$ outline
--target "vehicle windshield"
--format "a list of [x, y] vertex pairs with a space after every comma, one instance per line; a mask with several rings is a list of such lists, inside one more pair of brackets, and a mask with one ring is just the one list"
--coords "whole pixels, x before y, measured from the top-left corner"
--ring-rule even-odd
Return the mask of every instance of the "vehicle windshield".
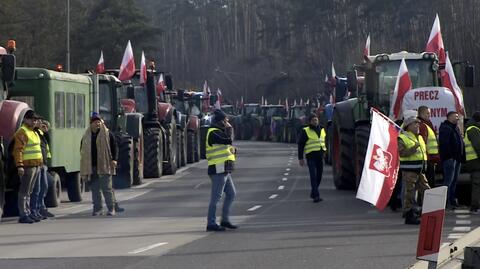
[[[397, 61], [381, 62], [376, 65], [375, 70], [378, 77], [378, 93], [370, 92], [368, 93], [374, 98], [377, 105], [388, 111], [390, 102], [395, 86], [401, 61]], [[412, 82], [412, 88], [418, 88], [422, 87], [435, 86], [435, 73], [432, 69], [432, 61], [425, 59], [419, 59], [415, 60], [406, 60], [406, 64], [408, 69], [409, 75]], [[375, 87], [370, 87], [366, 91], [375, 91]]]
[[142, 86], [134, 86], [135, 98], [136, 108], [137, 112], [142, 113], [147, 113], [148, 109], [148, 102], [146, 89]]
[[258, 106], [245, 106], [245, 114], [247, 115], [254, 114], [258, 114]]
[[222, 109], [225, 113], [230, 115], [234, 115], [234, 110], [233, 106], [226, 106], [222, 107]]
[[294, 107], [293, 110], [293, 118], [299, 118], [303, 116], [305, 116], [305, 107]]
[[112, 128], [111, 124], [112, 118], [112, 102], [111, 95], [108, 82], [104, 83], [100, 82], [99, 85], [99, 112], [105, 123], [108, 128]]
[[271, 108], [267, 108], [267, 112], [266, 115], [268, 117], [272, 117], [276, 116], [283, 117], [285, 113], [284, 112], [284, 108], [282, 107], [269, 107]]

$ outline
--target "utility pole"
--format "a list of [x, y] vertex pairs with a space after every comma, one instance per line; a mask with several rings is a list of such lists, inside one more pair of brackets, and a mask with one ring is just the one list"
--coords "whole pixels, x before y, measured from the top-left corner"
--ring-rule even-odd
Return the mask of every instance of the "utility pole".
[[70, 73], [70, 0], [67, 0], [67, 49], [66, 58], [67, 72]]

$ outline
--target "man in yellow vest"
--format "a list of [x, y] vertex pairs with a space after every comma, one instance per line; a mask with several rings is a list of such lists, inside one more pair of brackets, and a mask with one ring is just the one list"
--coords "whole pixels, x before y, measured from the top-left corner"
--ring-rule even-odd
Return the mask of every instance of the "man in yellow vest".
[[466, 156], [466, 162], [465, 169], [472, 174], [470, 174], [472, 187], [471, 194], [471, 205], [470, 209], [471, 213], [475, 214], [479, 214], [480, 202], [480, 111], [478, 111], [473, 114], [472, 118], [466, 126], [466, 131], [464, 139]]
[[323, 200], [320, 196], [318, 188], [321, 182], [323, 171], [323, 159], [326, 148], [325, 140], [326, 134], [325, 129], [319, 125], [319, 120], [316, 114], [311, 114], [308, 118], [308, 126], [303, 128], [299, 135], [298, 143], [298, 157], [300, 166], [305, 166], [304, 153], [307, 160], [307, 164], [309, 169], [311, 188], [310, 198], [312, 198], [314, 203], [317, 203]]
[[419, 194], [419, 197], [422, 197], [425, 190], [430, 188], [424, 173], [427, 159], [426, 145], [421, 135], [419, 135], [419, 125], [420, 121], [416, 117], [412, 116], [405, 119], [403, 125], [404, 131], [398, 136], [398, 149], [400, 157], [400, 168], [402, 173], [403, 195], [403, 214], [405, 218], [405, 224], [419, 224], [420, 221], [414, 209], [416, 191], [418, 190]]
[[430, 187], [435, 187], [435, 174], [436, 166], [440, 161], [439, 151], [438, 146], [438, 140], [432, 123], [430, 120], [430, 111], [428, 107], [424, 106], [420, 106], [418, 109], [418, 119], [420, 120], [419, 131], [423, 139], [426, 144], [427, 150], [427, 167], [425, 173], [427, 179]]
[[39, 118], [39, 116], [35, 114], [33, 110], [28, 110], [25, 114], [21, 128], [15, 133], [14, 140], [13, 155], [18, 175], [20, 179], [20, 185], [18, 195], [19, 223], [31, 223], [40, 221], [40, 219], [30, 213], [30, 198], [39, 169], [43, 164], [43, 160], [40, 143], [41, 143], [40, 138], [34, 130], [35, 125]]
[[[206, 137], [206, 158], [208, 162], [208, 174], [211, 180], [211, 196], [208, 211], [206, 231], [225, 231], [226, 228], [231, 229], [237, 229], [238, 225], [233, 225], [230, 221], [230, 209], [236, 195], [236, 191], [231, 174], [234, 169], [235, 156], [236, 150], [232, 145], [232, 127], [229, 123], [225, 113], [219, 109], [215, 109], [212, 126], [208, 129]], [[222, 211], [222, 219], [219, 226], [216, 221], [216, 210], [217, 204], [221, 198], [222, 193], [226, 193]]]

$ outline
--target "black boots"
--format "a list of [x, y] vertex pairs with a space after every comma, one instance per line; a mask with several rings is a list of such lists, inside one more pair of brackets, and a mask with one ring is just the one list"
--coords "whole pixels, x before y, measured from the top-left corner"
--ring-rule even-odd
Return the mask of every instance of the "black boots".
[[410, 210], [406, 212], [405, 217], [405, 224], [415, 225], [419, 225], [420, 223], [420, 217], [417, 211], [416, 213], [414, 209], [410, 209]]

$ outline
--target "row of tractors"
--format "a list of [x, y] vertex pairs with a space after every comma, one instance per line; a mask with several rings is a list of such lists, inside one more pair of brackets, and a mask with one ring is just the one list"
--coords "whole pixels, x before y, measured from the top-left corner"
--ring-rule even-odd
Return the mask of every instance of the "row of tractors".
[[45, 201], [48, 207], [56, 207], [61, 201], [62, 188], [66, 189], [69, 201], [76, 202], [81, 201], [87, 183], [80, 176], [80, 155], [79, 151], [81, 139], [89, 124], [89, 115], [94, 111], [99, 113], [107, 126], [116, 138], [118, 149], [118, 166], [113, 181], [114, 188], [126, 188], [141, 184], [144, 178], [157, 178], [162, 176], [175, 174], [177, 170], [188, 163], [198, 162], [201, 158], [202, 145], [201, 140], [209, 125], [199, 119], [206, 118], [203, 93], [188, 92], [174, 88], [171, 75], [165, 73], [165, 88], [159, 89], [156, 84], [161, 73], [152, 69], [148, 71], [146, 85], [140, 85], [138, 71], [131, 80], [122, 82], [117, 78], [118, 70], [109, 70], [104, 74], [73, 74], [38, 68], [16, 67], [14, 54], [1, 54], [0, 59], [0, 83], [1, 87], [0, 110], [0, 136], [1, 140], [0, 177], [0, 207], [5, 215], [17, 215], [17, 191], [20, 184], [12, 157], [13, 135], [21, 125], [26, 111], [32, 109], [51, 123], [50, 136], [52, 157], [49, 161], [48, 168], [50, 185]]

